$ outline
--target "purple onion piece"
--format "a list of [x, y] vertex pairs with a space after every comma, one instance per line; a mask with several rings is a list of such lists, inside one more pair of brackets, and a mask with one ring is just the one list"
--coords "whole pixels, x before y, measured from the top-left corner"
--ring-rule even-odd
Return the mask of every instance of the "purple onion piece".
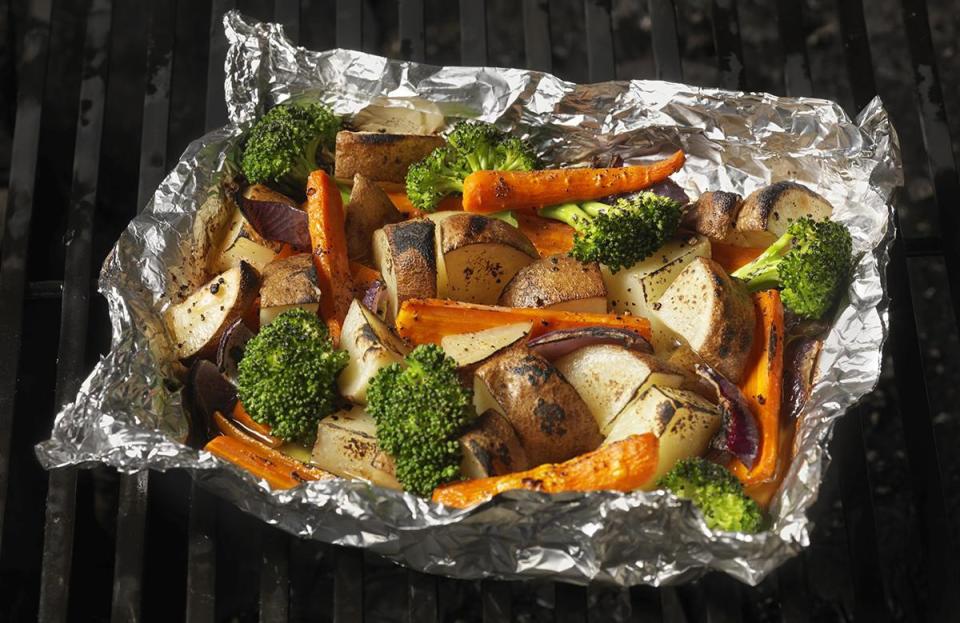
[[384, 283], [378, 280], [371, 282], [364, 294], [361, 303], [369, 310], [381, 318], [384, 316], [387, 299], [387, 289]]
[[216, 427], [213, 421], [213, 415], [216, 411], [229, 417], [237, 400], [236, 387], [224, 378], [215, 364], [207, 360], [198, 359], [193, 364], [188, 373], [184, 391], [190, 419], [189, 425], [191, 445], [204, 445], [215, 433]]
[[681, 206], [685, 206], [690, 203], [689, 198], [681, 186], [668, 177], [664, 180], [655, 184], [648, 188], [640, 191], [611, 196], [598, 200], [598, 202], [612, 204], [619, 198], [629, 199], [643, 192], [649, 192], [669, 198], [679, 202]]
[[240, 203], [241, 212], [254, 229], [265, 239], [288, 243], [299, 251], [308, 251], [311, 246], [308, 225], [308, 218], [306, 212], [298, 207], [281, 201], [258, 200], [242, 196]]
[[707, 364], [698, 364], [694, 367], [697, 373], [714, 387], [717, 393], [723, 424], [721, 449], [729, 452], [735, 456], [749, 469], [755, 465], [759, 452], [759, 430], [755, 417], [740, 389], [721, 374]]
[[246, 343], [254, 336], [253, 332], [243, 323], [242, 319], [236, 319], [222, 334], [217, 350], [216, 361], [220, 373], [231, 382], [235, 383], [238, 372], [237, 367], [240, 360], [243, 356]]
[[610, 344], [619, 345], [631, 350], [644, 353], [652, 353], [653, 349], [647, 340], [635, 332], [625, 329], [598, 326], [556, 330], [545, 333], [535, 338], [528, 343], [528, 347], [536, 353], [550, 362], [583, 347], [598, 344]]

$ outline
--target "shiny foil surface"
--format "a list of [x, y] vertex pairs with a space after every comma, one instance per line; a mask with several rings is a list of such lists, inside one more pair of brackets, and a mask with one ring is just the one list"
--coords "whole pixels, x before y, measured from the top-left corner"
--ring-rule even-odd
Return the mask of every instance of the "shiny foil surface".
[[[622, 81], [577, 86], [547, 74], [516, 69], [428, 66], [344, 50], [317, 52], [292, 46], [278, 25], [253, 23], [233, 11], [224, 18], [228, 39], [226, 93], [230, 124], [191, 143], [140, 216], [132, 221], [104, 263], [99, 284], [110, 305], [113, 345], [84, 383], [75, 400], [58, 414], [50, 439], [36, 448], [44, 467], [105, 464], [124, 470], [187, 468], [205, 486], [253, 514], [292, 533], [332, 543], [364, 547], [420, 570], [463, 578], [548, 578], [623, 585], [676, 583], [719, 569], [753, 585], [808, 543], [811, 525], [805, 513], [815, 500], [828, 458], [826, 449], [835, 420], [877, 384], [889, 316], [883, 274], [893, 233], [891, 195], [903, 181], [897, 136], [880, 101], [875, 99], [852, 121], [837, 104], [825, 100], [722, 91], [655, 81]], [[673, 177], [694, 198], [707, 189], [747, 193], [774, 181], [793, 179], [815, 189], [835, 205], [835, 217], [850, 227], [858, 260], [846, 298], [836, 315], [819, 359], [819, 380], [803, 412], [793, 464], [771, 507], [771, 529], [758, 535], [711, 533], [689, 504], [663, 492], [559, 494], [511, 492], [467, 511], [449, 510], [412, 495], [381, 489], [362, 481], [334, 480], [313, 482], [288, 491], [273, 491], [248, 473], [183, 444], [187, 430], [172, 343], [161, 314], [177, 294], [187, 293], [205, 281], [205, 261], [214, 233], [232, 207], [222, 185], [237, 172], [231, 161], [243, 130], [269, 106], [295, 98], [318, 98], [348, 116], [372, 104], [439, 111], [448, 118], [481, 118], [528, 136], [552, 164], [574, 164], [618, 153], [629, 165], [683, 148], [688, 156], [686, 167]]]

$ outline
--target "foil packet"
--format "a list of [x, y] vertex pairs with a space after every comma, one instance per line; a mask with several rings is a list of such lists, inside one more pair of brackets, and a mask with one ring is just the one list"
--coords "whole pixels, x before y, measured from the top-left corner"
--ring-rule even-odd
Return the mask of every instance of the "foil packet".
[[[441, 67], [397, 61], [349, 50], [312, 51], [292, 45], [277, 24], [253, 23], [234, 11], [223, 18], [229, 44], [226, 62], [226, 97], [230, 124], [193, 142], [122, 236], [104, 263], [98, 287], [109, 303], [113, 334], [112, 347], [85, 381], [75, 400], [58, 413], [50, 439], [36, 447], [44, 467], [110, 465], [122, 471], [188, 469], [201, 484], [252, 514], [291, 533], [330, 543], [362, 547], [419, 570], [462, 578], [548, 578], [622, 585], [679, 583], [716, 569], [753, 585], [809, 543], [811, 524], [805, 513], [816, 498], [828, 459], [827, 446], [835, 420], [875, 386], [880, 373], [882, 345], [888, 330], [888, 300], [884, 292], [884, 270], [893, 234], [891, 196], [902, 180], [898, 140], [886, 111], [876, 98], [853, 121], [831, 101], [707, 89], [657, 81], [623, 81], [577, 85], [540, 72], [486, 67]], [[836, 206], [835, 217], [851, 228], [857, 260], [845, 302], [834, 318], [819, 359], [819, 379], [803, 411], [793, 464], [771, 505], [771, 529], [758, 535], [712, 533], [689, 504], [663, 492], [559, 494], [513, 491], [469, 510], [450, 510], [413, 495], [381, 489], [360, 480], [315, 481], [288, 491], [273, 491], [250, 474], [185, 444], [187, 420], [175, 382], [177, 364], [161, 312], [175, 296], [204, 282], [206, 253], [230, 206], [222, 182], [236, 171], [231, 159], [243, 131], [270, 106], [299, 97], [322, 100], [344, 115], [356, 114], [371, 105], [438, 111], [447, 118], [479, 118], [523, 134], [554, 164], [580, 163], [618, 155], [628, 164], [685, 149], [688, 163], [674, 178], [693, 197], [708, 189], [746, 193], [777, 180], [795, 180], [817, 190]]]

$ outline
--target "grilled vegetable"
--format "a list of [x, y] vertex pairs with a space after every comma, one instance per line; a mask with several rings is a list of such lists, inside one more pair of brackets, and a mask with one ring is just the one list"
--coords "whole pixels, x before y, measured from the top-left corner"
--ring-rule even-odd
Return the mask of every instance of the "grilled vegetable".
[[498, 304], [507, 307], [547, 308], [557, 310], [588, 313], [605, 313], [607, 308], [606, 288], [599, 267], [595, 262], [585, 263], [564, 255], [539, 259], [521, 269], [506, 286], [500, 296]]

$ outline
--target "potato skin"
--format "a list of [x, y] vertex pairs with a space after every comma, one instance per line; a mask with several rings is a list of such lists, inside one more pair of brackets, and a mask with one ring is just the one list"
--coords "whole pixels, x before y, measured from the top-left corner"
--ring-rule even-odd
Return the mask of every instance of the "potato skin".
[[454, 251], [468, 244], [506, 244], [534, 258], [540, 257], [533, 244], [516, 228], [500, 220], [477, 214], [455, 213], [443, 219], [440, 225], [442, 233], [441, 249], [444, 254]]
[[404, 184], [409, 165], [422, 159], [435, 149], [442, 146], [444, 142], [443, 137], [428, 135], [397, 134], [374, 132], [362, 132], [340, 131], [336, 138], [335, 167], [335, 176], [340, 179], [352, 179], [358, 172], [373, 181]]
[[286, 305], [317, 303], [321, 294], [317, 281], [316, 271], [310, 253], [300, 253], [279, 260], [275, 260], [266, 266], [262, 273], [262, 284], [260, 289], [261, 303], [262, 308]]
[[[752, 345], [756, 320], [756, 313], [752, 298], [741, 283], [732, 279], [719, 265], [711, 259], [700, 257], [687, 266], [660, 300], [661, 310], [669, 301], [679, 314], [685, 313], [693, 315], [710, 328], [702, 344], [690, 344], [704, 361], [718, 370], [734, 383], [740, 382]], [[686, 287], [690, 278], [700, 280], [701, 291], [680, 291], [679, 287]], [[705, 271], [706, 279], [702, 280], [697, 275], [697, 271]], [[663, 318], [669, 327], [674, 328], [668, 320]], [[684, 276], [690, 270], [690, 275]]]
[[830, 203], [820, 195], [807, 187], [793, 181], [781, 181], [759, 189], [750, 194], [744, 201], [735, 224], [735, 231], [747, 241], [759, 246], [771, 243], [785, 232], [791, 222], [802, 216], [808, 216], [817, 220], [829, 217], [832, 213], [833, 209]]
[[437, 292], [437, 261], [434, 235], [435, 227], [433, 221], [425, 218], [405, 221], [385, 226], [377, 231], [376, 235], [380, 240], [378, 245], [385, 248], [378, 253], [381, 273], [389, 280], [387, 273], [391, 272], [395, 277], [395, 292], [391, 294], [391, 299], [396, 295], [396, 303], [389, 312], [394, 315], [403, 301], [409, 298], [434, 298]]
[[599, 429], [588, 408], [576, 391], [549, 362], [523, 346], [507, 350], [478, 368], [476, 375], [478, 381], [484, 383], [503, 411], [506, 418], [514, 428], [532, 465], [561, 462], [597, 448], [603, 441]]
[[353, 185], [349, 203], [346, 207], [345, 228], [349, 259], [367, 265], [372, 265], [373, 259], [372, 237], [375, 231], [383, 226], [400, 222], [404, 217], [397, 209], [384, 191], [371, 180], [358, 172], [353, 178]]
[[546, 307], [560, 303], [598, 297], [605, 298], [607, 293], [598, 263], [584, 263], [565, 255], [556, 255], [538, 260], [521, 269], [507, 285], [501, 294], [498, 304], [502, 306], [537, 308]]
[[695, 203], [691, 205], [684, 215], [682, 225], [712, 240], [720, 241], [727, 237], [734, 226], [742, 204], [742, 198], [739, 194], [722, 191], [709, 191], [702, 194]]
[[477, 469], [477, 473], [464, 473], [470, 478], [490, 477], [529, 469], [530, 465], [527, 455], [512, 425], [502, 416], [494, 410], [487, 410], [478, 419], [472, 428], [461, 436], [461, 444], [464, 454], [464, 462]]

